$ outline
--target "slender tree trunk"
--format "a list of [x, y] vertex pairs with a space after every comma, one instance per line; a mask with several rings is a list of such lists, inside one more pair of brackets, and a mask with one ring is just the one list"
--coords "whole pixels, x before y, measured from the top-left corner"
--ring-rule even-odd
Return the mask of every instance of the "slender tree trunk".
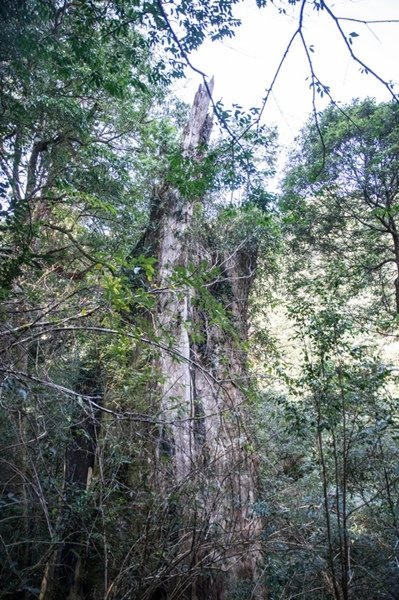
[[317, 441], [321, 470], [322, 486], [323, 490], [324, 510], [326, 526], [327, 540], [327, 554], [330, 571], [330, 578], [328, 578], [329, 584], [331, 584], [332, 590], [335, 600], [342, 600], [338, 579], [335, 567], [334, 557], [333, 536], [332, 531], [331, 516], [328, 493], [328, 476], [324, 448], [323, 436], [321, 426], [322, 420], [320, 398], [315, 397], [317, 420]]
[[399, 315], [399, 235], [397, 231], [395, 222], [391, 217], [390, 222], [390, 229], [393, 240], [394, 246], [395, 263], [396, 271], [397, 276], [394, 283], [395, 285], [395, 307], [396, 315]]

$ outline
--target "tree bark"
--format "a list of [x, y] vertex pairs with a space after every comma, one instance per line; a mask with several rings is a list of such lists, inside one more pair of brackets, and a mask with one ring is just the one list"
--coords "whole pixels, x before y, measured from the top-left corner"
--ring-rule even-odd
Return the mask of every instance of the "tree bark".
[[[189, 264], [199, 266], [205, 257], [211, 266], [218, 248], [198, 246], [193, 228], [194, 206], [204, 199], [183, 197], [179, 190], [166, 182], [158, 188], [154, 197], [150, 226], [140, 246], [156, 256], [158, 263], [157, 284], [160, 290], [155, 327], [160, 338], [173, 340], [169, 350], [162, 350], [158, 365], [162, 378], [160, 386], [160, 414], [163, 421], [156, 450], [156, 486], [160, 495], [167, 500], [169, 508], [168, 519], [175, 521], [174, 534], [170, 538], [169, 568], [162, 584], [147, 596], [153, 598], [189, 598], [193, 600], [227, 600], [237, 588], [245, 590], [254, 599], [267, 597], [265, 589], [258, 580], [258, 566], [261, 556], [258, 536], [261, 524], [251, 511], [256, 494], [256, 474], [250, 450], [250, 441], [245, 430], [245, 396], [238, 383], [246, 376], [245, 355], [234, 335], [207, 321], [206, 311], [199, 308], [197, 289], [188, 286], [174, 291], [171, 278], [177, 269], [187, 269]], [[256, 262], [256, 252], [244, 245], [230, 256], [219, 257], [222, 267], [221, 280], [227, 281], [228, 297], [224, 298], [218, 282], [209, 290], [231, 315], [231, 321], [242, 343], [247, 337], [247, 305], [252, 275]], [[208, 113], [210, 99], [206, 89], [201, 85], [195, 97], [189, 122], [183, 133], [182, 146], [183, 157], [200, 162], [211, 131], [211, 118]], [[194, 332], [201, 329], [206, 342], [196, 343]]]

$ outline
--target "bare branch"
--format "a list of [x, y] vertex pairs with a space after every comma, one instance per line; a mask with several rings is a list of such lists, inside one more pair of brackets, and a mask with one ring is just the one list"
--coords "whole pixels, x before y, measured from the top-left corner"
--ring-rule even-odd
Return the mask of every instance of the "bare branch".
[[390, 83], [386, 81], [380, 76], [370, 67], [355, 54], [351, 45], [340, 24], [341, 19], [336, 16], [328, 6], [324, 0], [321, 0], [321, 4], [322, 6], [330, 16], [333, 21], [334, 21], [339, 32], [352, 59], [361, 66], [365, 73], [369, 73], [383, 85], [387, 89], [389, 93], [396, 102], [399, 102], [399, 97], [394, 92]]

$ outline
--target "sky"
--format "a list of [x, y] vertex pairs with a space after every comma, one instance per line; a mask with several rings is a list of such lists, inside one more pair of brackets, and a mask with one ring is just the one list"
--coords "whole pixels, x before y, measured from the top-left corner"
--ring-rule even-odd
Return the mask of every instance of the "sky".
[[[299, 5], [290, 7], [286, 1], [287, 15], [279, 14], [278, 7], [284, 5], [277, 0], [263, 9], [258, 9], [255, 0], [245, 0], [237, 6], [236, 15], [243, 21], [234, 38], [218, 42], [207, 41], [199, 50], [191, 55], [193, 65], [215, 79], [214, 99], [222, 99], [225, 104], [237, 103], [246, 108], [259, 105], [272, 80], [287, 45], [298, 25]], [[313, 48], [312, 58], [317, 76], [325, 86], [329, 86], [334, 100], [341, 103], [347, 103], [353, 98], [375, 97], [380, 101], [388, 101], [391, 97], [386, 89], [369, 74], [361, 74], [359, 64], [354, 64], [334, 23], [325, 11], [315, 11], [310, 4], [305, 14], [303, 31], [307, 45]], [[280, 144], [287, 146], [291, 144], [312, 110], [312, 94], [309, 85], [309, 69], [300, 39], [296, 39], [289, 53], [269, 100], [264, 116], [264, 122], [269, 125], [278, 125]], [[352, 48], [355, 53], [384, 79], [398, 84], [395, 89], [399, 94], [399, 23], [365, 24], [342, 21], [342, 27], [347, 35], [354, 32]], [[399, 0], [331, 0], [327, 3], [337, 16], [366, 20], [399, 19]], [[201, 78], [196, 74], [188, 72], [188, 80], [180, 82], [176, 91], [181, 98], [190, 103]], [[328, 99], [317, 97], [317, 107], [320, 111], [327, 105]]]

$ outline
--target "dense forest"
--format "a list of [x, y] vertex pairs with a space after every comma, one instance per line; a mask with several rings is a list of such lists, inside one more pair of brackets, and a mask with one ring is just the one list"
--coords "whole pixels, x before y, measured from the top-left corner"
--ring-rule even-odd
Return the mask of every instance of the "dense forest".
[[[267, 104], [274, 80], [259, 107], [227, 107], [213, 98], [213, 81], [195, 67], [190, 55], [206, 41], [232, 37], [240, 24], [234, 10], [238, 0], [2, 0], [0, 10], [0, 600], [399, 600], [399, 345], [399, 104], [392, 84], [366, 65], [353, 49], [354, 32], [346, 34], [332, 3], [320, 0], [256, 1], [259, 10], [296, 10], [297, 24], [285, 53], [297, 38], [308, 62], [313, 111], [291, 149], [277, 194], [274, 181], [279, 155], [278, 132], [267, 124]], [[327, 14], [347, 45], [349, 57], [385, 88], [388, 100], [356, 99], [343, 106], [317, 77], [304, 34], [306, 8]], [[202, 80], [190, 107], [174, 95], [174, 82], [186, 76], [190, 69]], [[316, 95], [327, 95], [331, 103], [322, 111], [317, 110]]]

